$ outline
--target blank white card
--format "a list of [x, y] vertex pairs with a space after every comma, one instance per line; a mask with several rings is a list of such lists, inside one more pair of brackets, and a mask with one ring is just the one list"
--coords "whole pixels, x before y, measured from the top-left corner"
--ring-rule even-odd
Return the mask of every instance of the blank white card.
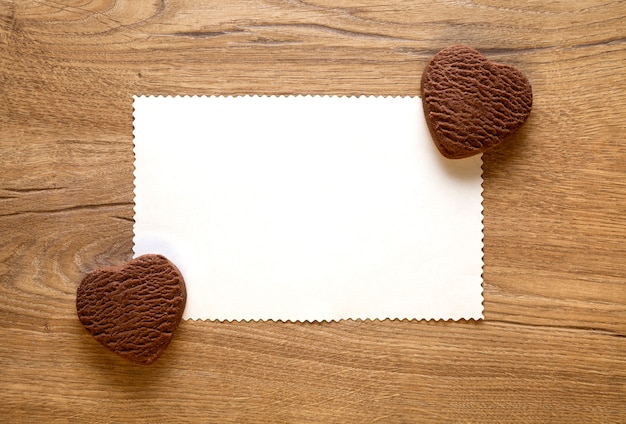
[[184, 319], [315, 321], [349, 319], [482, 319], [482, 159], [478, 156], [461, 160], [443, 159], [432, 142], [423, 113], [421, 99], [414, 97], [248, 96], [238, 97], [134, 97], [135, 207], [134, 254], [161, 253], [177, 264], [186, 281], [188, 296]]

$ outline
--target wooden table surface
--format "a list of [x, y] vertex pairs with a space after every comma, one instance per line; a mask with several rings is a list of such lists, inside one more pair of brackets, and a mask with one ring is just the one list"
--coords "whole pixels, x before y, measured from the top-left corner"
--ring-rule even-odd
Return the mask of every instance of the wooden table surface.
[[[493, 0], [409, 1], [378, 0], [152, 1], [110, 0], [0, 1], [0, 417], [2, 422], [167, 422], [626, 422], [626, 1], [509, 2]], [[476, 47], [492, 59], [517, 66], [528, 75], [534, 90], [534, 107], [528, 122], [510, 143], [484, 155], [484, 322], [346, 321], [337, 323], [221, 322], [183, 321], [168, 351], [153, 366], [135, 366], [106, 351], [88, 335], [76, 317], [75, 290], [84, 274], [102, 265], [120, 264], [131, 258], [133, 215], [133, 169], [132, 94], [326, 94], [419, 95], [419, 80], [426, 63], [440, 48], [461, 43]]]

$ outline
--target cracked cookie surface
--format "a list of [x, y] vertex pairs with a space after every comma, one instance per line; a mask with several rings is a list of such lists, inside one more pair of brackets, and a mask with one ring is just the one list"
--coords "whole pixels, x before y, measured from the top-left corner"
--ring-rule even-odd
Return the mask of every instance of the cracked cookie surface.
[[169, 344], [182, 316], [186, 301], [186, 290], [184, 280], [179, 270], [165, 256], [149, 254], [141, 256], [122, 266], [101, 268], [90, 273], [84, 277], [77, 290], [76, 306], [79, 319], [88, 332], [101, 344], [127, 360], [142, 364], [150, 364], [160, 357]]
[[439, 151], [447, 158], [458, 159], [475, 155], [500, 144], [518, 130], [527, 119], [530, 113], [533, 99], [531, 85], [524, 74], [512, 66], [492, 62], [475, 49], [465, 46], [452, 46], [437, 53], [426, 67], [422, 76], [421, 89], [424, 111], [430, 132]]

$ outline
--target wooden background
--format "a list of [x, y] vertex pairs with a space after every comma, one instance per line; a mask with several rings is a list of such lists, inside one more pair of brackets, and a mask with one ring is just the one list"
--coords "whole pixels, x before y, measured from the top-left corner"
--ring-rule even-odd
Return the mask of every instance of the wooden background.
[[[215, 422], [626, 422], [626, 1], [542, 1], [452, 0], [439, 2], [399, 0], [132, 1], [128, 0], [0, 1], [0, 421], [147, 422], [192, 421]], [[460, 43], [472, 45], [492, 58], [521, 68], [531, 80], [535, 100], [530, 120], [509, 144], [484, 155], [484, 322], [403, 322], [275, 323], [183, 322], [167, 352], [151, 367], [128, 364], [102, 348], [84, 330], [75, 315], [75, 290], [83, 274], [105, 264], [120, 264], [131, 258], [133, 214], [132, 94], [340, 94], [419, 95], [419, 79], [428, 59], [443, 47]]]

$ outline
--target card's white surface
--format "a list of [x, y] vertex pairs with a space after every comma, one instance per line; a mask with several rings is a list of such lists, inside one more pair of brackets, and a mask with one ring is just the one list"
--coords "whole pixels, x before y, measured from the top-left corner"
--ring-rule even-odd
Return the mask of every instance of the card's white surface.
[[185, 278], [188, 294], [184, 318], [219, 320], [317, 320], [406, 318], [411, 319], [482, 319], [482, 162], [480, 156], [456, 161], [443, 158], [433, 145], [423, 114], [421, 99], [406, 97], [340, 97], [300, 96], [278, 97], [254, 96], [232, 97], [142, 97], [134, 98], [135, 174], [134, 254], [162, 253], [177, 265]]

